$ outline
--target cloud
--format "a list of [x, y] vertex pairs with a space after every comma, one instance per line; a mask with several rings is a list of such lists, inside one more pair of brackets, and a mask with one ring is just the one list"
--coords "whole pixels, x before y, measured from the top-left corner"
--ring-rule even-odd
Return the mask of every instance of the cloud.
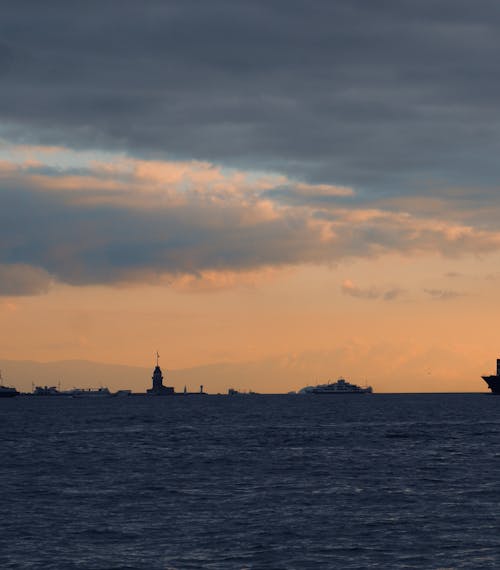
[[[208, 162], [143, 160], [117, 155], [108, 161], [89, 160], [69, 151], [58, 150], [60, 165], [54, 164], [54, 152], [44, 161], [38, 148], [36, 159], [29, 158], [32, 149], [16, 150], [16, 159], [0, 162], [0, 265], [36, 268], [31, 275], [34, 292], [44, 290], [52, 280], [76, 285], [139, 282], [176, 284], [180, 289], [191, 290], [210, 285], [215, 289], [225, 289], [233, 283], [252, 283], [270, 271], [306, 264], [329, 264], [349, 259], [378, 257], [389, 254], [416, 255], [440, 253], [449, 256], [487, 253], [500, 249], [500, 232], [437, 218], [417, 216], [376, 207], [366, 208], [350, 189], [308, 184], [280, 175], [223, 168]], [[388, 300], [398, 296], [398, 290], [376, 291]], [[298, 200], [282, 200], [283, 188]], [[19, 284], [19, 291], [31, 290], [24, 282]], [[309, 194], [326, 200], [306, 199]]]
[[404, 290], [398, 288], [394, 288], [382, 290], [374, 287], [366, 288], [361, 288], [348, 279], [345, 279], [341, 285], [341, 289], [344, 294], [357, 298], [366, 299], [381, 299], [387, 301], [391, 301], [400, 297]]
[[[255, 275], [301, 264], [328, 264], [352, 258], [371, 258], [394, 253], [406, 256], [438, 253], [449, 256], [488, 253], [500, 249], [498, 174], [500, 145], [499, 76], [492, 72], [491, 56], [499, 47], [500, 8], [493, 0], [482, 0], [480, 11], [464, 0], [392, 0], [376, 6], [370, 2], [318, 0], [313, 9], [306, 1], [237, 3], [227, 0], [206, 3], [150, 0], [145, 8], [130, 0], [90, 1], [75, 6], [53, 0], [49, 11], [41, 2], [9, 3], [2, 11], [0, 50], [0, 126], [0, 264], [43, 271], [32, 291], [42, 291], [51, 280], [80, 284], [162, 280], [189, 291], [212, 284], [213, 289], [253, 281]], [[389, 290], [378, 295], [398, 296]], [[20, 283], [20, 292], [31, 288]]]
[[217, 292], [238, 287], [242, 287], [248, 289], [253, 289], [263, 283], [271, 282], [281, 276], [284, 270], [277, 270], [272, 268], [260, 269], [262, 270], [236, 272], [232, 271], [205, 271], [195, 274], [185, 274], [172, 279], [168, 279], [168, 283], [174, 290], [186, 293], [213, 292]]
[[[0, 296], [14, 296], [32, 295], [46, 293], [49, 289], [52, 283], [52, 279], [48, 272], [40, 268], [22, 264], [3, 265], [3, 263], [0, 267]], [[15, 303], [9, 302], [5, 306], [11, 310], [15, 310]]]
[[400, 297], [403, 292], [404, 294], [404, 290], [397, 288], [392, 288], [394, 289], [390, 289], [383, 292], [383, 296], [382, 298], [387, 301], [390, 301]]
[[347, 279], [341, 284], [341, 289], [343, 293], [353, 297], [369, 299], [375, 299], [380, 297], [379, 293], [376, 289], [372, 288], [366, 289], [362, 289], [356, 286], [351, 280]]
[[346, 200], [346, 198], [352, 198], [355, 193], [352, 188], [335, 186], [322, 184], [313, 185], [311, 184], [297, 183], [293, 185], [283, 186], [277, 186], [264, 192], [263, 196], [277, 202], [293, 206], [305, 206], [321, 208], [329, 208], [337, 206]]
[[75, 5], [53, 0], [48, 11], [41, 2], [8, 3], [2, 11], [0, 118], [4, 132], [17, 140], [81, 148], [125, 150], [135, 155], [203, 160], [240, 168], [282, 172], [291, 178], [362, 189], [378, 196], [413, 194], [418, 190], [435, 197], [435, 189], [461, 184], [477, 188], [495, 187], [498, 179], [500, 80], [492, 67], [492, 55], [498, 51], [500, 11], [494, 0], [481, 0], [479, 9], [466, 0], [392, 0], [382, 3], [317, 0], [313, 7], [306, 0], [241, 3], [225, 0], [209, 2], [149, 0], [146, 7], [131, 0], [100, 2], [93, 0]]
[[434, 299], [444, 301], [451, 300], [464, 295], [466, 294], [464, 293], [452, 290], [440, 289], [424, 289], [424, 292]]

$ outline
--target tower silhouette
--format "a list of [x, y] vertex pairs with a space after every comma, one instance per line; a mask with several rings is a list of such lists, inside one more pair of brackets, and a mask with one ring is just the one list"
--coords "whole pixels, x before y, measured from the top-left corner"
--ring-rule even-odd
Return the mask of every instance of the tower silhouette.
[[163, 376], [162, 371], [159, 365], [159, 354], [160, 353], [156, 352], [156, 365], [153, 372], [152, 381], [152, 388], [147, 390], [147, 393], [151, 395], [173, 395], [175, 392], [173, 387], [165, 386], [163, 384]]

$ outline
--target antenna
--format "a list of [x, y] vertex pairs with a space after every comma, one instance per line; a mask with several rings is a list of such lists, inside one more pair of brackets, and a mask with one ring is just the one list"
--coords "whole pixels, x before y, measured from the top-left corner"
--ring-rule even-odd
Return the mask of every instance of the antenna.
[[156, 366], [160, 365], [159, 364], [159, 358], [160, 356], [158, 351], [156, 351]]

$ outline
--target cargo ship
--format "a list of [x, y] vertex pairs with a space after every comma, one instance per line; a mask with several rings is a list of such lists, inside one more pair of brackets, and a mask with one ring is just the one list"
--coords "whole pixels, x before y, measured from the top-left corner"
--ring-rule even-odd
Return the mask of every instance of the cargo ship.
[[497, 364], [496, 375], [481, 376], [487, 384], [492, 394], [499, 395], [500, 393], [500, 359], [497, 359]]

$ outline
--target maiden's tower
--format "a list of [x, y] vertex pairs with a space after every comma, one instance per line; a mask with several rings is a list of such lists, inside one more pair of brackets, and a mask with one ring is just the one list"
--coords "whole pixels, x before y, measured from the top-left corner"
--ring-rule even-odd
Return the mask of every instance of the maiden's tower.
[[159, 365], [159, 354], [157, 351], [156, 356], [156, 364], [155, 368], [153, 372], [152, 381], [152, 388], [147, 390], [147, 394], [152, 395], [156, 395], [160, 396], [167, 395], [175, 395], [174, 387], [164, 386], [163, 383], [163, 375], [161, 369]]

